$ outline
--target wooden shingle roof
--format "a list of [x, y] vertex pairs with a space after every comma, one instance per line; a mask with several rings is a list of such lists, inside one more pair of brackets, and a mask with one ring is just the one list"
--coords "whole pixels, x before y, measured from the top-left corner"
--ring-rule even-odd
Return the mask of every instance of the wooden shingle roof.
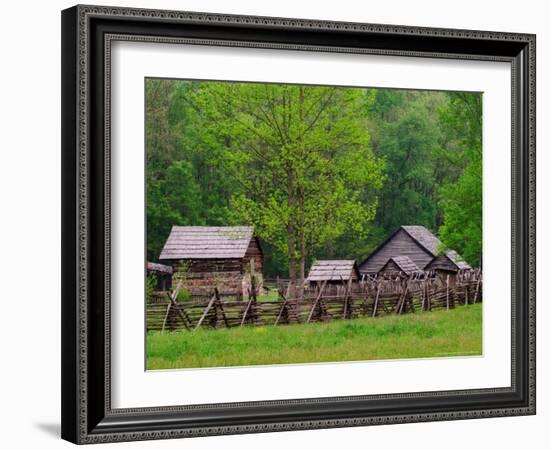
[[147, 271], [150, 272], [158, 272], [168, 274], [172, 274], [173, 272], [173, 267], [162, 264], [150, 262], [147, 262], [146, 267]]
[[453, 250], [450, 250], [444, 253], [453, 263], [455, 263], [459, 270], [460, 269], [471, 269], [471, 266], [465, 261], [462, 258], [457, 252]]
[[413, 273], [415, 272], [419, 272], [420, 270], [416, 264], [407, 256], [394, 256], [396, 257], [391, 257], [381, 270], [382, 272], [386, 269], [389, 264], [393, 262], [398, 269], [403, 272], [407, 274]]
[[[426, 227], [419, 225], [402, 225], [396, 230], [383, 242], [375, 248], [359, 266], [362, 273], [374, 273], [379, 271], [383, 265], [387, 263], [389, 257], [402, 256], [409, 256], [418, 267], [423, 270], [430, 264], [434, 257], [440, 256], [444, 247], [439, 239], [430, 231]], [[459, 254], [453, 250], [445, 250], [442, 255], [449, 259], [449, 261], [459, 269], [471, 269], [467, 262], [463, 260]], [[410, 244], [414, 243], [414, 249]], [[406, 241], [402, 238], [406, 236]], [[420, 252], [415, 251], [419, 248]]]
[[351, 277], [356, 280], [359, 276], [359, 274], [355, 260], [319, 260], [312, 264], [310, 271], [307, 278], [308, 281], [347, 281]]
[[173, 226], [159, 258], [161, 260], [188, 259], [210, 259], [243, 258], [253, 238], [253, 227], [247, 226], [225, 227], [187, 226]]
[[400, 228], [406, 231], [409, 235], [419, 243], [427, 250], [434, 255], [437, 254], [442, 243], [436, 236], [423, 226], [419, 225], [405, 225]]
[[[443, 246], [441, 241], [431, 232], [423, 226], [417, 225], [407, 225], [400, 227], [404, 230], [415, 240], [434, 256], [438, 255]], [[449, 250], [443, 253], [460, 269], [471, 269], [468, 263], [464, 261], [456, 251], [452, 250]]]

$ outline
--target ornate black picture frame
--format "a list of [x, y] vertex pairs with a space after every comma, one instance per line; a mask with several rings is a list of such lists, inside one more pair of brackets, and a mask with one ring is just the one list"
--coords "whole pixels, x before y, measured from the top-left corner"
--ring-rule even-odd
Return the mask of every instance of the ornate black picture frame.
[[[90, 6], [75, 6], [62, 13], [62, 438], [79, 444], [90, 443], [276, 431], [535, 414], [535, 35], [522, 34], [242, 16]], [[341, 397], [130, 409], [111, 408], [110, 301], [110, 46], [115, 39], [165, 43], [183, 42], [209, 45], [330, 52], [337, 52], [510, 62], [512, 67], [512, 323], [512, 386], [503, 388]]]

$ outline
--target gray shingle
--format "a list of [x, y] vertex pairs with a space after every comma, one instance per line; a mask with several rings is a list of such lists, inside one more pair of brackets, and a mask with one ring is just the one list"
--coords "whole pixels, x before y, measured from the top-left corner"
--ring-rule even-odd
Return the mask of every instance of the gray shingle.
[[312, 265], [307, 278], [308, 281], [346, 281], [350, 279], [350, 277], [357, 278], [357, 270], [355, 260], [319, 260], [312, 264]]
[[440, 240], [432, 233], [428, 229], [423, 226], [417, 225], [405, 225], [400, 228], [405, 230], [411, 237], [417, 241], [427, 250], [435, 256], [439, 251], [442, 244]]
[[[406, 225], [401, 227], [403, 229], [414, 239], [427, 250], [435, 256], [439, 255], [444, 248], [441, 241], [436, 236], [423, 226], [417, 225]], [[471, 269], [467, 262], [465, 262], [457, 252], [453, 250], [448, 250], [443, 253], [460, 269]]]
[[243, 258], [253, 237], [253, 227], [247, 226], [225, 227], [183, 226], [173, 226], [159, 258], [160, 260], [183, 259], [210, 259]]
[[146, 267], [147, 271], [152, 272], [159, 272], [167, 274], [172, 274], [173, 270], [171, 266], [164, 265], [159, 263], [147, 262]]
[[420, 270], [416, 264], [407, 256], [396, 256], [389, 259], [388, 261], [381, 270], [382, 272], [391, 261], [403, 272], [407, 274], [413, 273], [415, 272], [419, 272]]

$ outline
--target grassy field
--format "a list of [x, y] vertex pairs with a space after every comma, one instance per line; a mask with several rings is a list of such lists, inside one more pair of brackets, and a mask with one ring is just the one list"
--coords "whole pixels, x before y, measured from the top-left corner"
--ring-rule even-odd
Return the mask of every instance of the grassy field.
[[349, 361], [472, 355], [480, 355], [482, 351], [482, 304], [477, 304], [432, 312], [357, 319], [350, 321], [339, 321], [301, 325], [250, 327], [212, 330], [202, 329], [192, 332], [184, 331], [169, 333], [150, 332], [147, 337], [147, 370], [183, 368], [238, 366], [295, 363]]

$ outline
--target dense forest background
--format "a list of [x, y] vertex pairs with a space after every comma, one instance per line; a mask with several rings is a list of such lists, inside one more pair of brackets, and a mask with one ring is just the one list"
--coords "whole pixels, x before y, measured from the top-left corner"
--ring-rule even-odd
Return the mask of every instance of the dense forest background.
[[474, 267], [481, 263], [482, 159], [482, 95], [475, 93], [443, 92], [266, 84], [146, 79], [147, 224], [147, 258], [156, 262], [172, 225], [254, 225], [265, 252], [265, 276], [282, 275], [301, 280], [311, 261], [317, 258], [355, 258], [360, 261], [401, 224], [420, 224], [437, 233], [445, 245], [456, 250]]

